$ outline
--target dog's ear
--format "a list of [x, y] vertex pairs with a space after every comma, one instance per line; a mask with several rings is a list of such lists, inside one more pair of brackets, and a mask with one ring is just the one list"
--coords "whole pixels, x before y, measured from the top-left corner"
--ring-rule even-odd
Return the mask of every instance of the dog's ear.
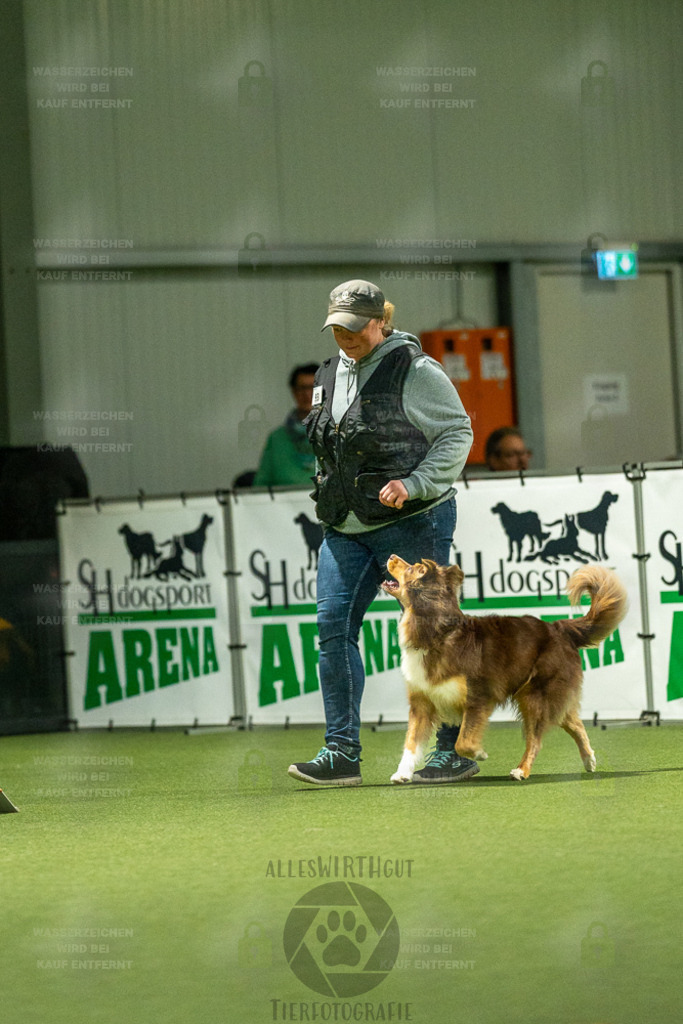
[[430, 569], [435, 567], [435, 563], [434, 563], [427, 559], [423, 559], [420, 563], [415, 564], [414, 568], [415, 572], [415, 576], [419, 578], [425, 576]]
[[455, 582], [457, 586], [461, 586], [464, 581], [465, 576], [463, 571], [459, 565], [453, 564], [447, 568], [447, 575]]

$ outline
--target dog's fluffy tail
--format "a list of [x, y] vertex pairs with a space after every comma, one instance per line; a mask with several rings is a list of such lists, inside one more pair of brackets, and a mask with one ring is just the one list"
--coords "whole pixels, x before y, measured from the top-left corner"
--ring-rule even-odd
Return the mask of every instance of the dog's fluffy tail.
[[583, 593], [588, 592], [591, 597], [591, 606], [586, 615], [576, 619], [563, 620], [563, 624], [576, 643], [578, 647], [595, 647], [614, 631], [625, 615], [627, 608], [627, 595], [625, 589], [614, 572], [604, 567], [587, 565], [573, 572], [567, 584], [567, 590], [572, 606], [578, 606]]

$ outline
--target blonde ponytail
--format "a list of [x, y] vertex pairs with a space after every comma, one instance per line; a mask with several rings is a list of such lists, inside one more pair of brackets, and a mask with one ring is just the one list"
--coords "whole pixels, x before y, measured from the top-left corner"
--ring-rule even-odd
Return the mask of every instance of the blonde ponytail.
[[394, 331], [393, 323], [393, 318], [395, 310], [394, 304], [386, 300], [385, 299], [384, 308], [384, 322], [383, 333], [386, 337]]

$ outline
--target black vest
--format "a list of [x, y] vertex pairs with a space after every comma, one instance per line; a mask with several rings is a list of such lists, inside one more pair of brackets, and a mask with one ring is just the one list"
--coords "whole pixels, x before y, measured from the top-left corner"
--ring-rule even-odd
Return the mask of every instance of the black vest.
[[338, 425], [332, 420], [332, 404], [339, 356], [326, 360], [319, 369], [315, 378], [316, 387], [322, 387], [322, 400], [312, 408], [304, 423], [320, 468], [315, 480], [316, 513], [320, 521], [332, 526], [342, 523], [351, 510], [364, 525], [371, 526], [389, 523], [423, 510], [434, 504], [436, 498], [407, 500], [401, 509], [382, 505], [377, 494], [389, 480], [405, 478], [423, 461], [430, 447], [425, 435], [410, 423], [403, 410], [402, 394], [404, 382], [411, 362], [422, 353], [411, 344], [396, 348], [385, 356], [357, 395]]

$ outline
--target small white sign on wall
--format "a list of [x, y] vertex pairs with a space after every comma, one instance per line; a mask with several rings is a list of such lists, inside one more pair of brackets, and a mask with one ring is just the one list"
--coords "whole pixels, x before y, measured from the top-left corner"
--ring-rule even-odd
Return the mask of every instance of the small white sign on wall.
[[586, 418], [595, 418], [599, 416], [627, 415], [629, 411], [628, 378], [625, 373], [614, 373], [612, 374], [591, 374], [584, 376], [584, 413]]
[[480, 360], [480, 375], [482, 380], [507, 380], [508, 376], [508, 371], [502, 352], [487, 351], [481, 353]]
[[442, 364], [446, 373], [451, 380], [460, 382], [470, 380], [470, 373], [466, 357], [464, 353], [445, 353], [442, 358]]

